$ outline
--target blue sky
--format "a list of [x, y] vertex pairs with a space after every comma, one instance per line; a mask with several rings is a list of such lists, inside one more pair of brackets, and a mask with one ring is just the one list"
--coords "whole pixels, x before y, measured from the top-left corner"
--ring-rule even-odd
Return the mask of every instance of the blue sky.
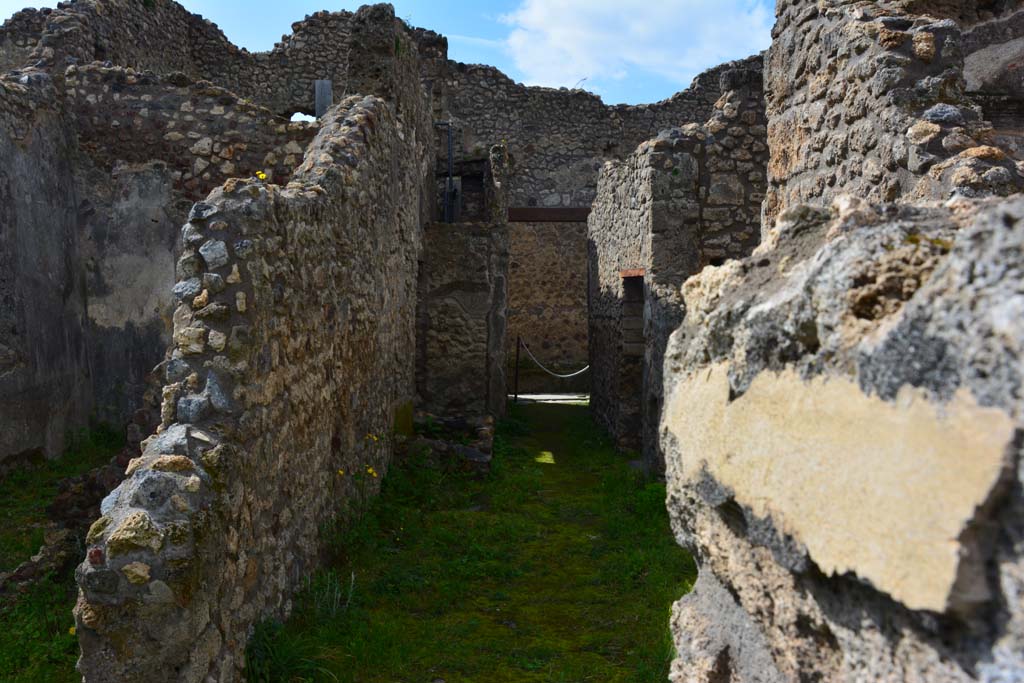
[[[768, 47], [775, 0], [392, 0], [397, 14], [411, 23], [440, 32], [449, 38], [449, 56], [457, 61], [493, 64], [516, 80], [529, 84], [572, 87], [582, 81], [581, 86], [600, 95], [608, 103], [638, 103], [659, 101], [686, 87], [698, 72], [727, 60], [742, 58]], [[352, 10], [365, 3], [338, 0], [182, 0], [183, 6], [216, 22], [232, 41], [253, 51], [270, 49], [292, 23], [317, 10]], [[0, 16], [5, 18], [33, 0], [0, 0]]]

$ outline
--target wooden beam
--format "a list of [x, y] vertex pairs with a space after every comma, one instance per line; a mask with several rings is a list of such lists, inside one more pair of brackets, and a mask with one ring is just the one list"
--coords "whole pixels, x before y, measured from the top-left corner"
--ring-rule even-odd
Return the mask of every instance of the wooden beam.
[[620, 278], [641, 277], [645, 276], [645, 269], [629, 269], [620, 271]]
[[591, 211], [590, 207], [555, 208], [533, 207], [516, 207], [508, 209], [508, 222], [512, 223], [519, 222], [586, 222]]

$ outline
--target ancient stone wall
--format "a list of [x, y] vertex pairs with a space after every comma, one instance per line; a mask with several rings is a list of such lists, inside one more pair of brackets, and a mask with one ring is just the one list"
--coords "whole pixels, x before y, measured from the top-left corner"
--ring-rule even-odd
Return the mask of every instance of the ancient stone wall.
[[[30, 83], [55, 83], [53, 108], [66, 110], [64, 134], [77, 141], [78, 152], [73, 161], [75, 191], [79, 201], [75, 269], [85, 269], [89, 318], [85, 340], [93, 401], [80, 403], [82, 410], [113, 424], [122, 424], [140, 408], [153, 385], [150, 373], [170, 339], [174, 263], [179, 253], [177, 236], [192, 203], [229, 178], [265, 173], [268, 181], [285, 185], [317, 130], [316, 124], [292, 123], [218, 85], [194, 79], [206, 75], [239, 84], [232, 60], [237, 52], [212, 25], [169, 2], [152, 4], [77, 2], [51, 12], [21, 13], [5, 26], [4, 35], [16, 41], [43, 26], [38, 44], [40, 65], [53, 64], [53, 69], [31, 68], [17, 72]], [[263, 87], [294, 88], [301, 69], [312, 94], [311, 74], [322, 72], [309, 58], [348, 70], [348, 54], [354, 55], [351, 73], [339, 78], [342, 91], [347, 81], [419, 113], [427, 113], [419, 85], [420, 65], [411, 41], [389, 6], [373, 6], [343, 17], [321, 12], [296, 25], [287, 49], [295, 52], [288, 63], [298, 71], [264, 71], [252, 77]], [[156, 72], [94, 63], [65, 66], [56, 53], [71, 55], [81, 43], [123, 62], [154, 68]], [[165, 36], [212, 30], [210, 41], [194, 43], [195, 55], [159, 50]], [[430, 214], [433, 196], [426, 194], [411, 198], [425, 216]], [[428, 115], [416, 121], [421, 139], [432, 135]], [[51, 390], [37, 385], [23, 389], [46, 397]], [[62, 400], [40, 400], [59, 414]], [[316, 41], [344, 50], [341, 56]], [[330, 32], [343, 29], [344, 41]], [[147, 41], [150, 49], [132, 52]], [[48, 409], [32, 409], [43, 416]]]
[[[509, 225], [510, 258], [508, 322], [506, 347], [509, 372], [514, 373], [516, 339], [521, 338], [546, 366], [558, 374], [569, 374], [581, 369], [589, 363], [587, 337], [587, 223], [566, 222], [548, 223], [519, 223]], [[520, 362], [519, 388], [522, 393], [580, 391], [589, 392], [590, 379], [587, 374], [571, 380], [556, 379], [539, 370], [524, 357]]]
[[765, 66], [766, 95], [771, 153], [768, 200], [765, 206], [766, 226], [785, 208], [802, 202], [820, 203], [846, 192], [875, 200], [891, 201], [900, 198], [946, 198], [954, 194], [970, 196], [1013, 193], [1021, 186], [1020, 173], [1002, 151], [992, 147], [992, 128], [964, 92], [962, 30], [952, 19], [935, 19], [934, 15], [977, 16], [980, 3], [916, 3], [925, 14], [908, 14], [907, 3], [793, 0], [779, 5], [777, 22]]
[[8, 458], [39, 453], [55, 458], [63, 452], [66, 433], [83, 426], [92, 405], [85, 343], [86, 309], [83, 266], [80, 258], [79, 211], [73, 168], [75, 142], [67, 127], [48, 79], [38, 78], [19, 80], [8, 77], [0, 79], [0, 202], [0, 438], [0, 466]]
[[102, 170], [81, 154], [76, 163], [74, 180], [79, 199], [79, 267], [83, 269], [88, 324], [84, 341], [88, 355], [91, 392], [91, 418], [120, 428], [142, 408], [150, 412], [149, 422], [159, 401], [158, 382], [153, 373], [171, 339], [170, 321], [175, 301], [170, 291], [176, 281], [175, 264], [180, 252], [180, 231], [192, 204], [177, 188], [181, 173], [163, 161], [139, 163], [118, 162], [111, 170]]
[[[759, 240], [761, 204], [765, 196], [767, 153], [761, 72], [756, 62], [736, 62], [719, 71], [722, 95], [709, 122], [670, 129], [642, 145], [623, 163], [610, 162], [603, 172], [588, 229], [590, 273], [589, 317], [593, 389], [590, 403], [596, 419], [625, 447], [643, 448], [646, 467], [656, 472], [663, 468], [656, 437], [663, 399], [662, 360], [668, 338], [682, 320], [680, 288], [684, 280], [705, 266], [749, 254]], [[642, 316], [636, 316], [638, 302], [628, 300], [628, 278], [643, 278]], [[643, 335], [635, 334], [640, 323]]]
[[27, 64], [29, 59], [41, 36], [48, 17], [54, 10], [26, 8], [14, 14], [0, 26], [0, 71], [5, 72]]
[[121, 67], [109, 67], [94, 64], [81, 67], [68, 67], [64, 81], [69, 109], [76, 118], [80, 146], [102, 169], [112, 169], [117, 162], [142, 163], [159, 159], [177, 170], [176, 188], [195, 202], [231, 177], [250, 177], [261, 170], [270, 182], [285, 185], [317, 131], [317, 124], [302, 122], [291, 123], [225, 89], [206, 82], [195, 83], [182, 75], [165, 77]]
[[0, 29], [0, 67], [7, 69], [37, 64], [62, 70], [68, 63], [81, 64], [97, 61], [163, 74], [179, 72], [196, 79], [208, 80], [284, 116], [297, 111], [314, 114], [314, 80], [330, 79], [339, 98], [346, 92], [352, 25], [357, 15], [346, 12], [320, 12], [292, 25], [292, 34], [286, 36], [269, 52], [251, 53], [232, 44], [215, 24], [189, 12], [173, 0], [81, 0], [54, 10], [27, 10], [16, 15]]
[[[647, 153], [639, 150], [623, 163], [607, 162], [600, 176], [597, 195], [588, 223], [588, 334], [591, 386], [590, 410], [594, 418], [623, 448], [640, 449], [643, 344], [628, 338], [622, 319], [636, 320], [639, 316], [642, 325], [643, 302], [625, 301], [626, 274], [643, 279], [645, 265], [649, 259], [650, 227], [653, 223]], [[691, 195], [696, 192], [697, 177], [690, 177]]]
[[174, 315], [174, 341], [165, 364], [161, 428], [130, 467], [128, 479], [108, 498], [88, 537], [87, 557], [77, 572], [82, 594], [75, 612], [83, 655], [80, 667], [87, 680], [236, 681], [250, 627], [256, 620], [289, 612], [291, 592], [316, 562], [320, 526], [373, 491], [388, 468], [395, 415], [410, 413], [414, 390], [414, 336], [417, 266], [421, 249], [421, 214], [416, 202], [432, 169], [432, 137], [417, 134], [430, 124], [424, 107], [415, 108], [410, 94], [400, 121], [391, 106], [378, 98], [350, 99], [332, 110], [287, 188], [250, 180], [231, 180], [193, 208], [182, 234], [184, 249], [174, 293], [181, 302]]
[[789, 209], [751, 257], [704, 270], [684, 285], [686, 321], [671, 339], [665, 365], [666, 407], [662, 423], [673, 528], [680, 542], [694, 551], [701, 567], [696, 588], [675, 606], [672, 620], [679, 657], [673, 668], [673, 681], [987, 681], [1013, 680], [1024, 667], [1024, 614], [1020, 600], [1024, 570], [1020, 387], [1022, 251], [1024, 247], [1024, 200], [959, 201], [949, 207], [873, 206], [848, 196], [829, 209]]
[[420, 270], [417, 330], [417, 407], [434, 415], [452, 417], [503, 416], [506, 402], [505, 353], [508, 291], [509, 243], [508, 228], [504, 223], [430, 223], [424, 231], [425, 248]]
[[231, 177], [251, 177], [262, 171], [272, 183], [286, 184], [317, 129], [317, 124], [290, 123], [210, 83], [194, 83], [182, 74], [169, 77], [94, 64], [67, 68], [62, 85], [82, 153], [76, 163], [76, 185], [80, 194], [82, 257], [86, 268], [89, 327], [88, 341], [95, 417], [112, 424], [122, 424], [141, 406], [151, 369], [159, 362], [170, 338], [170, 319], [174, 306], [170, 290], [175, 281], [178, 236], [192, 203]]
[[972, 99], [981, 106], [984, 118], [993, 124], [995, 144], [1019, 160], [1024, 160], [1024, 68], [1024, 9], [975, 26], [963, 36], [965, 59], [964, 75], [967, 89]]
[[594, 201], [598, 174], [605, 159], [626, 157], [640, 143], [663, 129], [708, 118], [721, 94], [718, 87], [720, 67], [701, 74], [690, 88], [658, 103], [638, 106], [607, 106], [596, 95], [580, 90], [527, 87], [516, 83], [493, 67], [447, 62], [447, 69], [438, 69], [443, 85], [434, 87], [443, 109], [455, 122], [459, 132], [456, 148], [457, 159], [472, 158], [491, 145], [503, 141], [507, 143], [516, 169], [509, 192], [510, 206], [587, 207]]

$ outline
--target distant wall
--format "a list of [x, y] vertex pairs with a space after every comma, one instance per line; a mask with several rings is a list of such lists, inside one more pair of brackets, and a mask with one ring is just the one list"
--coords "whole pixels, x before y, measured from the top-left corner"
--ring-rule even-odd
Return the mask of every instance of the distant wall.
[[268, 108], [280, 116], [298, 111], [313, 114], [315, 79], [332, 79], [339, 99], [346, 91], [353, 12], [320, 12], [292, 25], [292, 35], [287, 35], [268, 53], [251, 53], [232, 44], [215, 25], [170, 0], [139, 1], [135, 0], [80, 0], [56, 10], [27, 10], [16, 15], [0, 28], [0, 67], [7, 69], [42, 63], [63, 71], [68, 58], [80, 64], [98, 61], [164, 74], [180, 72], [197, 79], [205, 79]]
[[501, 224], [435, 224], [426, 226], [424, 251], [419, 278], [419, 305], [417, 327], [417, 406], [425, 411], [442, 416], [501, 416], [505, 412], [506, 388], [504, 363], [506, 336], [509, 242], [507, 225]]
[[448, 68], [437, 76], [443, 81], [436, 94], [443, 110], [449, 112], [459, 130], [457, 153], [461, 157], [473, 157], [475, 150], [506, 140], [516, 169], [509, 192], [510, 206], [571, 207], [589, 207], [595, 197], [598, 174], [605, 159], [626, 157], [639, 144], [663, 129], [709, 118], [721, 92], [718, 88], [719, 73], [724, 67], [717, 67], [698, 76], [691, 87], [666, 100], [650, 105], [606, 105], [596, 96], [586, 91], [529, 87], [516, 83], [493, 67], [448, 62]]
[[[288, 612], [290, 594], [317, 561], [319, 527], [358, 497], [353, 475], [372, 467], [383, 477], [388, 467], [395, 415], [410, 410], [414, 392], [414, 337], [417, 264], [421, 250], [420, 208], [414, 201], [427, 181], [431, 139], [416, 136], [423, 112], [408, 98], [402, 127], [389, 105], [373, 97], [348, 101], [332, 110], [288, 188], [252, 180], [230, 181], [194, 207], [182, 234], [184, 251], [174, 292], [181, 302], [174, 314], [174, 340], [164, 367], [162, 426], [129, 469], [129, 477], [106, 502], [88, 537], [87, 557], [77, 572], [82, 594], [75, 611], [83, 656], [79, 667], [87, 680], [237, 680], [249, 629], [256, 620]], [[367, 476], [371, 493], [379, 480]]]
[[62, 454], [66, 433], [84, 426], [92, 404], [85, 342], [86, 314], [85, 275], [80, 256], [80, 216], [72, 163], [75, 153], [75, 141], [53, 101], [54, 94], [47, 78], [39, 78], [22, 84], [8, 77], [0, 80], [0, 212], [0, 467], [11, 457], [41, 453], [50, 458]]
[[975, 26], [963, 36], [965, 59], [964, 77], [969, 94], [982, 108], [984, 118], [993, 124], [996, 144], [1020, 160], [1024, 160], [1024, 9]]
[[[582, 369], [588, 362], [587, 325], [587, 278], [586, 223], [558, 222], [554, 223], [513, 223], [509, 225], [510, 250], [508, 332], [506, 346], [510, 373], [514, 372], [514, 358], [517, 338], [521, 338], [547, 367], [560, 374], [567, 374]], [[521, 360], [519, 386], [520, 392], [589, 391], [590, 379], [587, 375], [571, 380], [558, 380], [537, 369], [524, 355]]]
[[[680, 289], [683, 281], [706, 266], [750, 254], [760, 237], [760, 212], [766, 185], [767, 146], [762, 90], [762, 74], [758, 64], [747, 61], [719, 71], [722, 95], [708, 123], [666, 130], [656, 138], [644, 143], [624, 162], [609, 162], [603, 171], [596, 200], [588, 223], [590, 360], [593, 382], [591, 405], [595, 418], [625, 447], [643, 449], [645, 465], [654, 472], [663, 469], [657, 436], [663, 401], [662, 367], [667, 339], [684, 318]], [[629, 278], [642, 283], [642, 292], [631, 293]]]
[[104, 67], [95, 64], [67, 69], [64, 83], [71, 110], [75, 117], [80, 146], [96, 164], [105, 169], [112, 169], [117, 162], [143, 163], [158, 159], [175, 169], [175, 187], [186, 197], [197, 200], [229, 178], [253, 176], [258, 170], [266, 173], [270, 182], [285, 185], [318, 130], [315, 123], [291, 123], [221, 87], [204, 82], [197, 83], [181, 75], [170, 77], [138, 72], [124, 67]]

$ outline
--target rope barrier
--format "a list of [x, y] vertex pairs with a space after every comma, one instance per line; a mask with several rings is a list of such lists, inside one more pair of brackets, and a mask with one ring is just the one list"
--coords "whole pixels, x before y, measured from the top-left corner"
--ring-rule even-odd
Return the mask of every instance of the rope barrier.
[[529, 356], [537, 366], [548, 374], [556, 378], [563, 379], [569, 379], [583, 374], [590, 369], [589, 365], [578, 371], [570, 374], [559, 374], [552, 371], [545, 367], [534, 355], [525, 342], [520, 341], [521, 345], [526, 351]]

